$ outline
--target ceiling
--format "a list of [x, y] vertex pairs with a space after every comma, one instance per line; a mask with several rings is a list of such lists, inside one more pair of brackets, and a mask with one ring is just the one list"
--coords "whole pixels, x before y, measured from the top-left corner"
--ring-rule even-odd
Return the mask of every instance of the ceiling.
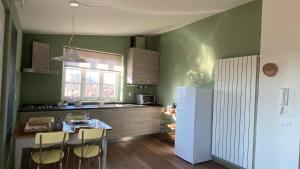
[[[86, 3], [92, 5], [108, 5], [116, 3], [118, 4], [111, 7], [103, 7], [93, 8], [80, 5], [80, 6], [76, 8], [75, 27], [75, 34], [96, 35], [151, 35], [160, 34], [174, 29], [193, 22], [215, 14], [251, 1], [253, 0], [124, 0], [120, 3], [118, 3], [121, 0], [80, 0], [80, 2]], [[69, 0], [25, 0], [25, 3], [22, 8], [21, 5], [17, 4], [18, 13], [21, 21], [22, 26], [25, 32], [30, 33], [63, 34], [71, 34], [71, 27], [72, 9], [69, 5]]]

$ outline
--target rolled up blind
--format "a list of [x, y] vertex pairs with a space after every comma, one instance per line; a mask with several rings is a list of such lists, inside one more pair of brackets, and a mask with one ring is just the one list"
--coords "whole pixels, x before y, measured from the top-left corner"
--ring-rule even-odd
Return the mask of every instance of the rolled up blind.
[[[109, 53], [97, 51], [82, 49], [77, 48], [73, 48], [78, 54], [78, 55], [83, 58], [88, 62], [86, 63], [64, 62], [64, 66], [67, 67], [87, 68], [104, 70], [115, 71], [121, 71], [122, 69], [122, 56], [118, 54]], [[67, 47], [64, 47], [64, 53], [66, 53], [72, 48]]]

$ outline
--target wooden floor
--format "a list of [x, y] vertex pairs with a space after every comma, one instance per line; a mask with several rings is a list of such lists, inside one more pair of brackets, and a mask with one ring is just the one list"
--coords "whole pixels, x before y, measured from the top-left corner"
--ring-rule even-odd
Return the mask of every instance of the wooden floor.
[[[116, 143], [110, 143], [108, 146], [107, 169], [227, 169], [220, 165], [213, 162], [209, 162], [201, 164], [194, 166], [181, 159], [174, 155], [174, 150], [173, 146], [167, 143], [161, 141], [155, 137], [149, 137], [145, 138], [129, 141]], [[68, 169], [78, 169], [78, 160], [71, 154]], [[22, 169], [28, 169], [28, 152], [22, 160]], [[98, 168], [98, 163], [97, 159], [91, 159], [90, 162], [90, 169]], [[54, 166], [42, 166], [41, 169], [54, 169]], [[84, 161], [83, 164], [82, 169], [87, 169], [88, 161]], [[36, 168], [36, 165], [32, 165], [31, 169], [32, 168]]]

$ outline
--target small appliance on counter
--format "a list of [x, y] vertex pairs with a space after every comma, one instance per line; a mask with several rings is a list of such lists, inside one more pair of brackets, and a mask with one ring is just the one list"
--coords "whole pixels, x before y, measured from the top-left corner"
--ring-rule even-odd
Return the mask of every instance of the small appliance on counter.
[[143, 105], [152, 105], [156, 103], [156, 97], [153, 95], [147, 95], [141, 94], [137, 94], [136, 97], [136, 104]]

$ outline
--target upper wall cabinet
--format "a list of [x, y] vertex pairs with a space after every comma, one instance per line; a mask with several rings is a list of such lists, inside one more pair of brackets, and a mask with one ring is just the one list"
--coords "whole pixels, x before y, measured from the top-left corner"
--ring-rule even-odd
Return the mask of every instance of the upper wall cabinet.
[[158, 84], [159, 82], [159, 52], [155, 51], [148, 50], [136, 48], [130, 48], [129, 51], [127, 63], [127, 83], [130, 84]]

